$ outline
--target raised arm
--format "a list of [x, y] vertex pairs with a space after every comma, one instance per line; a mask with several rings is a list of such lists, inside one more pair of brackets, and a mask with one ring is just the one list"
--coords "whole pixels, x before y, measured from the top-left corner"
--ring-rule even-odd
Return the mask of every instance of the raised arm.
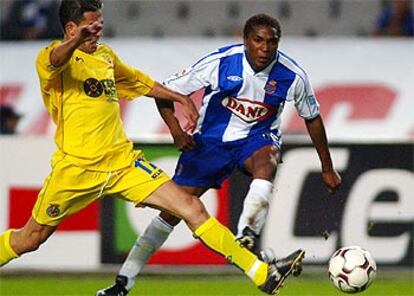
[[305, 120], [306, 126], [309, 134], [315, 147], [321, 162], [322, 170], [322, 177], [323, 181], [327, 188], [330, 193], [335, 193], [339, 187], [341, 183], [341, 178], [337, 171], [334, 169], [328, 145], [328, 143], [324, 126], [322, 119], [320, 115], [314, 118], [309, 120]]
[[71, 36], [67, 35], [68, 37], [58, 46], [53, 50], [50, 56], [50, 61], [53, 66], [58, 67], [63, 65], [68, 62], [72, 55], [75, 50], [83, 43], [87, 41], [91, 40], [95, 38], [99, 38], [102, 34], [102, 23], [97, 21], [89, 25], [81, 26], [74, 28], [73, 35]]

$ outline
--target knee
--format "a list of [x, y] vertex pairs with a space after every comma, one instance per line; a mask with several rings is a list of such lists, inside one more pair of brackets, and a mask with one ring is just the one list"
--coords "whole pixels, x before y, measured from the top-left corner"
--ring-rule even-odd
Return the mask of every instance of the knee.
[[274, 179], [277, 171], [277, 164], [272, 162], [265, 162], [267, 163], [263, 163], [259, 166], [256, 166], [253, 170], [252, 175], [254, 179], [263, 179], [268, 181], [273, 182]]
[[204, 218], [208, 216], [207, 212], [203, 204], [197, 197], [193, 196], [192, 196], [189, 202], [189, 206], [188, 207], [189, 211], [188, 215], [190, 220], [197, 220], [200, 218]]

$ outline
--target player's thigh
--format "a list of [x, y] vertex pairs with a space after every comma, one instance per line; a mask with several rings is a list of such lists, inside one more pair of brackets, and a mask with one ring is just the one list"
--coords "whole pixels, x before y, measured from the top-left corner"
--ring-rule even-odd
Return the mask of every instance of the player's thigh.
[[107, 190], [106, 195], [108, 195], [122, 198], [132, 202], [137, 206], [146, 198], [158, 188], [162, 185], [170, 180], [169, 176], [154, 164], [148, 161], [142, 156], [135, 161], [135, 165], [129, 168], [120, 171], [116, 181], [113, 186]]
[[149, 196], [143, 201], [143, 204], [168, 212], [175, 216], [185, 220], [192, 230], [194, 230], [206, 220], [209, 216], [204, 206], [197, 197], [189, 194], [182, 189], [170, 180], [158, 188]]
[[54, 166], [51, 173], [46, 179], [32, 211], [32, 217], [38, 224], [42, 225], [57, 226], [67, 217], [76, 213], [94, 201], [100, 198], [100, 194], [109, 177], [108, 173], [104, 173], [89, 171], [82, 168], [78, 167], [63, 159], [57, 162]]
[[277, 166], [279, 162], [280, 156], [280, 152], [275, 146], [271, 145], [266, 145], [254, 151], [252, 155], [244, 162], [244, 166], [249, 172], [252, 176], [257, 177], [261, 176], [266, 179], [268, 178], [272, 178], [276, 171]]
[[260, 178], [269, 180], [273, 179], [276, 172], [276, 169], [281, 157], [280, 149], [281, 145], [280, 134], [271, 132], [270, 131], [265, 133], [256, 135], [249, 138], [244, 144], [239, 155], [239, 167], [244, 169], [255, 178]]
[[224, 148], [221, 144], [200, 142], [199, 141], [194, 149], [182, 153], [179, 158], [173, 180], [181, 186], [204, 188], [220, 188], [221, 184], [232, 172], [237, 164], [229, 151]]

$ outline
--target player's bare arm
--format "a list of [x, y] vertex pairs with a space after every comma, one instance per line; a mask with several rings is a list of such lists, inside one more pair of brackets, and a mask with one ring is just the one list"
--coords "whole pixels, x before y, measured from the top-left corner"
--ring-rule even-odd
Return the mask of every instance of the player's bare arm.
[[341, 178], [337, 171], [334, 169], [329, 149], [325, 130], [322, 118], [318, 115], [317, 117], [309, 120], [305, 120], [306, 126], [309, 134], [316, 149], [321, 162], [322, 168], [322, 177], [323, 181], [327, 188], [330, 193], [335, 193], [338, 189], [341, 183]]
[[157, 107], [162, 118], [168, 127], [173, 138], [174, 144], [178, 149], [182, 151], [186, 151], [191, 150], [194, 146], [194, 142], [192, 136], [185, 132], [182, 128], [175, 114], [174, 105], [171, 101], [168, 101], [160, 99], [156, 99]]
[[65, 39], [60, 45], [53, 50], [50, 56], [50, 61], [52, 65], [57, 67], [62, 65], [66, 63], [71, 57], [74, 51], [84, 43], [87, 42], [95, 42], [102, 36], [102, 32], [103, 26], [101, 21], [94, 21], [93, 23], [86, 25], [81, 26], [77, 26], [73, 23], [69, 22], [66, 29], [67, 29]]
[[153, 89], [146, 95], [148, 96], [165, 100], [175, 102], [181, 103], [182, 107], [183, 114], [187, 121], [187, 123], [183, 130], [187, 131], [191, 131], [190, 132], [194, 131], [199, 115], [198, 111], [193, 101], [187, 96], [180, 94], [165, 87], [161, 83], [155, 82]]

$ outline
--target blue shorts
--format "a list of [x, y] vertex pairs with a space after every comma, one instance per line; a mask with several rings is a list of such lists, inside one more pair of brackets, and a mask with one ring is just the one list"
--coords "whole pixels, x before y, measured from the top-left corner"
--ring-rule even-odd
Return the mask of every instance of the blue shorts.
[[242, 139], [230, 142], [220, 142], [215, 139], [203, 138], [198, 134], [194, 135], [195, 146], [192, 150], [181, 153], [180, 157], [178, 161], [173, 179], [177, 184], [187, 186], [205, 188], [220, 188], [223, 181], [228, 178], [236, 167], [243, 169], [244, 162], [256, 151], [262, 147], [270, 145], [274, 146], [280, 150], [281, 144], [281, 132], [276, 130], [261, 133]]

